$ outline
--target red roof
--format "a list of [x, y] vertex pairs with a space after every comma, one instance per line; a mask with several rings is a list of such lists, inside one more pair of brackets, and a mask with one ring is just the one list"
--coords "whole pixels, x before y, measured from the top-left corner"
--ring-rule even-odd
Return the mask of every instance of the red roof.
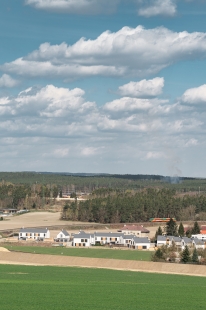
[[206, 226], [202, 226], [201, 229], [202, 230], [206, 230]]
[[141, 231], [141, 233], [147, 233], [151, 232], [142, 226], [132, 225], [123, 225], [125, 226], [121, 228], [121, 230], [136, 231]]

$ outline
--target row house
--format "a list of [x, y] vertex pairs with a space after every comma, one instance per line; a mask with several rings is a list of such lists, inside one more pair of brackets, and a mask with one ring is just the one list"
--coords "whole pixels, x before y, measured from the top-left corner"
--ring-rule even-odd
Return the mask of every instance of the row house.
[[19, 232], [19, 240], [26, 240], [30, 239], [42, 241], [45, 239], [49, 239], [50, 237], [50, 231], [46, 228], [47, 229], [34, 228], [36, 229], [30, 228], [21, 228]]
[[174, 243], [179, 249], [184, 250], [186, 246], [190, 248], [193, 247], [194, 247], [197, 249], [204, 249], [205, 247], [205, 243], [204, 241], [197, 238], [180, 237], [170, 236], [158, 236], [157, 239], [157, 247], [160, 247], [164, 245], [170, 247]]
[[91, 247], [89, 246], [94, 245], [94, 234], [86, 233], [84, 231], [80, 231], [77, 235], [76, 233], [73, 237], [73, 240], [72, 245], [75, 247]]
[[130, 246], [129, 247], [134, 249], [143, 250], [148, 250], [150, 247], [150, 240], [146, 237], [139, 237], [141, 238], [134, 236], [131, 240], [130, 242]]
[[70, 235], [66, 230], [62, 230], [62, 231], [58, 233], [56, 239], [54, 239], [55, 241], [62, 242], [69, 242], [70, 240]]
[[122, 235], [121, 233], [113, 233], [101, 232], [97, 232], [93, 235], [95, 235], [95, 242], [96, 246], [98, 244], [102, 245], [109, 244], [111, 245], [120, 244], [120, 239]]

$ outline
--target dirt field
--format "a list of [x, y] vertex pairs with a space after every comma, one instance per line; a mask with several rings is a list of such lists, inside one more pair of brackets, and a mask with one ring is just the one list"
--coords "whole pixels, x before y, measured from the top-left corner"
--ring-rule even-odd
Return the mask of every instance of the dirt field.
[[183, 264], [161, 263], [148, 262], [136, 261], [130, 261], [111, 259], [87, 258], [58, 256], [48, 255], [33, 254], [12, 252], [0, 252], [0, 264], [7, 264], [30, 265], [35, 265], [62, 266], [100, 268], [137, 271], [155, 273], [176, 274], [198, 276], [202, 276], [206, 277], [206, 266], [192, 265]]
[[[91, 223], [66, 221], [60, 220], [60, 217], [61, 213], [59, 212], [51, 213], [53, 212], [32, 212], [17, 216], [12, 216], [7, 218], [3, 221], [0, 222], [0, 231], [3, 230], [17, 230], [23, 227], [46, 227], [57, 226], [61, 227], [65, 226], [74, 225], [80, 226], [83, 225], [85, 226], [90, 225], [94, 225]], [[158, 227], [154, 226], [148, 227], [146, 225], [144, 226], [150, 230], [149, 238], [153, 237]], [[111, 229], [110, 227], [109, 230], [106, 224], [101, 226], [103, 227], [98, 229], [98, 231], [104, 231], [104, 230], [112, 232], [117, 232], [117, 228]], [[55, 238], [58, 233], [59, 233], [59, 228], [58, 230], [54, 229], [56, 230], [50, 230], [51, 236], [51, 238]], [[97, 229], [84, 229], [85, 232], [89, 232], [93, 233], [93, 232], [97, 231]], [[79, 232], [79, 229], [72, 229], [72, 233], [76, 233]], [[119, 228], [123, 225], [119, 224]], [[71, 232], [71, 230], [68, 231]]]
[[64, 221], [60, 220], [60, 212], [54, 212], [56, 213], [48, 212], [31, 212], [22, 215], [16, 216], [12, 216], [5, 219], [5, 220], [0, 222], [0, 230], [8, 230], [17, 229], [23, 227], [31, 227], [52, 226], [65, 225], [69, 225], [70, 221]]

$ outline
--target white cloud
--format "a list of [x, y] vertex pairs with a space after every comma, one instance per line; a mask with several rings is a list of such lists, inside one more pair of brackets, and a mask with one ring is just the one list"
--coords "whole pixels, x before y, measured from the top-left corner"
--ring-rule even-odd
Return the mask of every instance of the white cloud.
[[181, 100], [184, 103], [193, 105], [202, 104], [202, 103], [206, 104], [206, 84], [200, 86], [199, 87], [193, 88], [186, 90], [184, 94], [182, 95]]
[[69, 148], [59, 148], [55, 149], [53, 153], [56, 157], [61, 157], [59, 158], [63, 157], [67, 157], [69, 154]]
[[166, 158], [166, 155], [162, 152], [151, 151], [146, 154], [146, 159], [157, 159]]
[[198, 144], [198, 140], [193, 138], [189, 139], [184, 145], [186, 147], [197, 146]]
[[160, 95], [164, 86], [164, 78], [161, 78], [157, 77], [150, 80], [145, 80], [145, 79], [138, 82], [132, 82], [132, 81], [129, 83], [119, 87], [119, 91], [120, 95], [124, 96], [135, 97], [140, 97], [138, 98], [147, 97], [151, 97]]
[[12, 78], [8, 75], [7, 74], [3, 74], [0, 78], [0, 87], [6, 87], [10, 88], [15, 86], [18, 85], [19, 82], [16, 80]]
[[47, 43], [40, 45], [39, 49], [26, 56], [0, 66], [0, 69], [8, 73], [14, 73], [21, 76], [38, 77], [60, 77], [64, 79], [71, 79], [89, 76], [145, 76], [159, 72], [162, 69], [179, 61], [185, 60], [204, 58], [206, 54], [206, 34], [198, 32], [189, 33], [185, 31], [183, 32], [174, 32], [163, 27], [151, 29], [145, 29], [141, 26], [134, 28], [125, 27], [118, 31], [113, 33], [107, 31], [103, 33], [95, 40], [87, 40], [82, 38], [74, 44], [69, 46], [65, 43], [58, 45], [51, 45]]
[[146, 6], [143, 7], [138, 10], [138, 14], [141, 16], [148, 17], [160, 15], [169, 16], [174, 16], [176, 13], [176, 1], [174, 0], [152, 0], [148, 2], [146, 2]]
[[110, 13], [113, 12], [116, 7], [116, 4], [120, 1], [118, 0], [111, 0], [113, 1], [107, 0], [25, 0], [25, 3], [34, 7], [37, 9], [63, 13], [86, 14]]

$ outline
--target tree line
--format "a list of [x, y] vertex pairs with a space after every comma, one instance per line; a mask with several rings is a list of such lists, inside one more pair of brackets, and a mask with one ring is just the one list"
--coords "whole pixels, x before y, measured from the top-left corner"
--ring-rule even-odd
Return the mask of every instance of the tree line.
[[201, 195], [177, 197], [175, 189], [159, 189], [149, 188], [142, 191], [117, 191], [100, 189], [94, 192], [90, 199], [84, 202], [80, 202], [76, 201], [70, 204], [66, 204], [64, 207], [62, 217], [69, 220], [91, 222], [108, 223], [145, 222], [149, 220], [149, 218], [156, 217], [174, 217], [178, 220], [188, 220], [201, 219], [197, 217], [202, 217], [206, 216], [206, 196]]

